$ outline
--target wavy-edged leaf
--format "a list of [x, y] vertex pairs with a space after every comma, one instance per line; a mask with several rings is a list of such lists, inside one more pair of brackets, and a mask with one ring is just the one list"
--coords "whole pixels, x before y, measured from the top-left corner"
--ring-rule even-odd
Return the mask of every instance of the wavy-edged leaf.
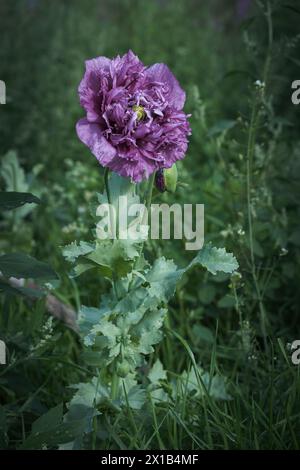
[[198, 264], [206, 268], [210, 272], [215, 275], [219, 271], [227, 273], [232, 273], [238, 269], [238, 263], [236, 259], [232, 253], [227, 253], [224, 248], [220, 248], [214, 247], [209, 243], [203, 247], [192, 261], [187, 268], [188, 269]]
[[12, 210], [22, 206], [25, 204], [30, 203], [40, 204], [41, 202], [39, 198], [30, 193], [23, 192], [7, 191], [0, 191], [0, 210]]
[[65, 246], [63, 249], [63, 255], [66, 259], [66, 260], [70, 262], [74, 262], [79, 256], [82, 256], [87, 254], [91, 252], [96, 248], [93, 244], [82, 241], [80, 241], [79, 246], [76, 241], [70, 244]]

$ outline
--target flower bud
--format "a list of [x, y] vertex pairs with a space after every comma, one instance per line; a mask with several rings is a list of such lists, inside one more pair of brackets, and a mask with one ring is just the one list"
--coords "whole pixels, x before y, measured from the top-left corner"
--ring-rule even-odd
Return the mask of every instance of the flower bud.
[[118, 363], [117, 368], [117, 375], [122, 378], [125, 378], [128, 374], [130, 371], [130, 367], [129, 363], [125, 360], [121, 361], [123, 362]]
[[176, 190], [178, 175], [176, 164], [175, 164], [170, 168], [157, 170], [155, 178], [155, 182], [157, 189], [161, 192], [167, 191], [173, 193], [176, 191]]

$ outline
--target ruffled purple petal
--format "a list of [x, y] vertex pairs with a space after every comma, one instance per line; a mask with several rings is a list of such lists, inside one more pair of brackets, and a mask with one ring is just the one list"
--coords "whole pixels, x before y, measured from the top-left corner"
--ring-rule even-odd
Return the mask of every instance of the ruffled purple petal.
[[185, 93], [180, 86], [176, 78], [165, 64], [161, 63], [157, 63], [149, 67], [145, 72], [145, 76], [149, 81], [161, 83], [167, 86], [167, 90], [166, 97], [168, 101], [175, 109], [180, 110], [183, 108], [185, 101], [186, 97]]
[[101, 118], [101, 107], [103, 100], [103, 96], [102, 91], [108, 83], [107, 84], [106, 75], [109, 70], [111, 60], [105, 57], [100, 57], [85, 61], [86, 70], [84, 76], [79, 85], [78, 91], [81, 105], [87, 112], [87, 119], [91, 122], [100, 122]]
[[94, 155], [101, 164], [101, 165], [106, 166], [111, 163], [114, 158], [116, 154], [116, 149], [103, 137], [101, 129], [97, 123], [91, 123], [85, 118], [79, 120], [76, 126], [77, 135], [82, 142], [89, 147], [89, 148]]
[[152, 161], [142, 157], [138, 160], [132, 160], [119, 156], [117, 156], [107, 165], [109, 169], [115, 172], [124, 177], [128, 177], [136, 183], [138, 183], [145, 179], [148, 179], [151, 174], [159, 168], [156, 163]]

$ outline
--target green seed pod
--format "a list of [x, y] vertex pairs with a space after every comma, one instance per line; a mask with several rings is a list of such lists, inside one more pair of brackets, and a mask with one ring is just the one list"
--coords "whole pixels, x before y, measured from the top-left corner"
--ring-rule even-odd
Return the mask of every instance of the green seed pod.
[[119, 377], [124, 378], [127, 376], [130, 371], [130, 364], [125, 360], [121, 361], [123, 362], [118, 363], [116, 372]]
[[167, 169], [164, 169], [164, 173], [165, 187], [168, 192], [174, 193], [176, 190], [178, 175], [176, 164], [174, 164], [171, 168]]

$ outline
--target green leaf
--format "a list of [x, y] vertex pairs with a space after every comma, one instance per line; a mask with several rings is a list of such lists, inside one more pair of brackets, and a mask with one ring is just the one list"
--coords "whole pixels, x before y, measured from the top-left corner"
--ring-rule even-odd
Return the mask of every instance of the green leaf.
[[120, 380], [118, 390], [118, 399], [114, 402], [117, 406], [122, 407], [129, 407], [136, 410], [140, 410], [146, 401], [146, 391], [141, 385], [137, 384], [136, 377], [135, 379], [135, 374], [128, 374], [126, 378]]
[[56, 273], [50, 266], [43, 262], [41, 262], [30, 256], [26, 254], [20, 253], [12, 253], [0, 256], [0, 270], [4, 276], [8, 277], [25, 278], [30, 278], [42, 280], [46, 280], [59, 279]]
[[95, 244], [85, 242], [81, 242], [78, 246], [76, 242], [67, 245], [63, 250], [63, 254], [68, 261], [73, 262], [77, 260], [77, 264], [74, 268], [74, 276], [78, 276], [88, 270], [94, 268], [98, 268], [103, 276], [111, 280], [113, 276], [120, 278], [125, 276], [131, 270], [135, 258], [137, 258], [139, 254], [133, 242], [129, 240], [97, 240]]
[[149, 309], [154, 310], [162, 303], [166, 304], [174, 294], [177, 283], [183, 274], [184, 270], [178, 270], [174, 262], [163, 257], [156, 260], [151, 268], [144, 271], [143, 278], [138, 278], [132, 288], [114, 307], [115, 312], [126, 314], [125, 323], [130, 324], [138, 323], [144, 314]]
[[[137, 385], [136, 385], [131, 388], [127, 394], [127, 398], [129, 406], [133, 409], [138, 410], [140, 410], [144, 404], [146, 400], [146, 392], [141, 386]], [[124, 399], [123, 402], [125, 406], [126, 404], [125, 400]]]
[[148, 378], [152, 384], [156, 384], [161, 380], [165, 380], [167, 379], [167, 375], [165, 370], [163, 368], [162, 364], [158, 358], [152, 367], [148, 375]]
[[91, 381], [92, 382], [75, 384], [70, 387], [77, 390], [70, 403], [70, 406], [79, 405], [83, 405], [87, 407], [92, 408], [97, 405], [108, 400], [110, 396], [109, 389], [104, 385], [100, 381], [97, 377], [93, 377]]
[[177, 282], [179, 281], [183, 274], [183, 270], [178, 270], [177, 267], [172, 260], [167, 260], [163, 257], [156, 260], [153, 265], [152, 269], [147, 273], [146, 279], [150, 283], [149, 292], [151, 296], [156, 297], [161, 301], [167, 303], [169, 299], [173, 296], [175, 291]]
[[[24, 171], [20, 165], [15, 151], [9, 151], [2, 159], [0, 170], [0, 174], [5, 182], [5, 188], [7, 192], [27, 193], [31, 193], [30, 187], [26, 180]], [[19, 222], [30, 213], [33, 209], [33, 204], [27, 204], [22, 207], [16, 207], [13, 216], [15, 222]], [[33, 192], [40, 192], [37, 187]], [[11, 216], [13, 214], [8, 214], [7, 217]], [[36, 200], [31, 202], [37, 202]]]
[[195, 324], [192, 329], [195, 337], [195, 343], [198, 344], [200, 340], [201, 341], [204, 341], [212, 344], [214, 341], [214, 336], [210, 329], [209, 328], [202, 325], [196, 324]]
[[83, 241], [80, 241], [79, 245], [77, 245], [77, 242], [72, 242], [71, 244], [67, 245], [63, 248], [63, 255], [69, 262], [73, 262], [80, 256], [82, 256], [89, 253], [93, 251], [95, 247], [91, 244]]
[[62, 403], [51, 409], [45, 414], [40, 417], [33, 423], [32, 428], [32, 432], [35, 433], [40, 433], [44, 431], [52, 428], [56, 426], [61, 423], [63, 415], [63, 405]]
[[32, 203], [39, 204], [41, 203], [40, 199], [30, 193], [25, 193], [9, 191], [9, 192], [0, 191], [0, 209], [5, 210], [11, 210], [19, 207], [22, 206], [27, 203]]
[[62, 421], [63, 415], [63, 408], [62, 404], [54, 408], [50, 409], [47, 413], [36, 420], [33, 424], [31, 433], [20, 448], [23, 449], [41, 449], [45, 446], [50, 447], [56, 446], [60, 444], [67, 443], [83, 435], [91, 430], [91, 423], [94, 416], [99, 413], [91, 407], [79, 406], [71, 408], [67, 414], [64, 422]]
[[94, 325], [98, 324], [103, 316], [106, 312], [106, 309], [103, 310], [92, 307], [81, 306], [78, 317], [78, 323], [80, 327], [80, 329], [83, 333], [86, 332], [86, 333], [90, 332]]
[[134, 336], [139, 338], [138, 346], [137, 344], [136, 348], [137, 352], [141, 354], [149, 354], [153, 352], [153, 345], [159, 343], [162, 337], [162, 333], [161, 329], [167, 310], [162, 308], [153, 310], [147, 313], [138, 324], [133, 327], [131, 331]]
[[105, 344], [109, 352], [109, 358], [113, 358], [119, 355], [120, 351], [121, 344], [118, 340], [118, 337], [120, 337], [122, 332], [118, 327], [111, 322], [104, 320], [98, 324], [92, 329], [91, 333], [95, 335], [100, 332], [105, 339]]
[[214, 247], [210, 244], [203, 247], [189, 265], [187, 269], [189, 269], [195, 265], [199, 264], [204, 267], [213, 274], [217, 274], [217, 271], [221, 271], [227, 273], [231, 273], [238, 269], [238, 264], [236, 259], [231, 253], [227, 253], [224, 248], [218, 248]]
[[[209, 393], [211, 397], [217, 400], [230, 400], [231, 398], [230, 394], [227, 391], [227, 384], [226, 380], [223, 376], [219, 375], [215, 375], [210, 382], [210, 386], [208, 387]], [[208, 378], [209, 374], [207, 373], [206, 373]]]
[[159, 387], [155, 387], [154, 385], [150, 385], [147, 390], [148, 392], [151, 396], [151, 400], [152, 400], [154, 404], [161, 404], [170, 402], [168, 394], [165, 392], [163, 388]]
[[[201, 367], [197, 367], [197, 375], [196, 372], [194, 366], [189, 372], [185, 371], [181, 374], [181, 376], [178, 380], [181, 382], [184, 389], [186, 388], [189, 392], [196, 392], [196, 396], [203, 396], [207, 393], [213, 398], [217, 400], [228, 400], [232, 397], [228, 394], [226, 380], [223, 376], [219, 375], [215, 375], [211, 377], [209, 373], [204, 371]], [[201, 384], [196, 376], [198, 375], [201, 379]]]
[[218, 301], [217, 306], [220, 308], [232, 308], [235, 304], [235, 299], [233, 295], [226, 294], [225, 296], [224, 296]]
[[110, 278], [114, 275], [120, 278], [125, 276], [132, 268], [134, 258], [138, 257], [138, 252], [129, 240], [105, 240], [97, 242], [97, 248], [85, 257], [90, 261], [94, 262], [101, 269], [104, 276]]
[[70, 274], [70, 277], [73, 278], [77, 277], [86, 272], [89, 270], [97, 268], [95, 267], [97, 266], [93, 263], [89, 262], [83, 258], [81, 258], [81, 260], [73, 269]]
[[64, 426], [66, 430], [73, 433], [74, 440], [70, 442], [61, 441], [60, 444], [59, 449], [73, 449], [79, 450], [83, 448], [83, 441], [84, 435], [88, 434], [93, 431], [93, 418], [101, 414], [94, 408], [81, 405], [76, 405], [70, 406], [64, 418]]
[[0, 173], [4, 180], [6, 184], [6, 190], [9, 191], [23, 192], [27, 192], [28, 188], [28, 185], [25, 180], [25, 174], [19, 163], [16, 152], [14, 151], [9, 151], [2, 159]]

